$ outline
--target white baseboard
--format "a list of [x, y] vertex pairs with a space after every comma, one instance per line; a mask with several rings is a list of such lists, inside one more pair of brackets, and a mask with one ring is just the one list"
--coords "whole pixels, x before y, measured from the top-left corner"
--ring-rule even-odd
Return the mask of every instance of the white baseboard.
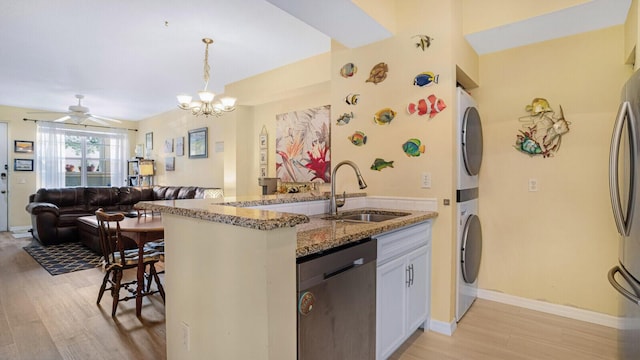
[[449, 336], [451, 336], [455, 331], [457, 327], [457, 324], [455, 320], [449, 323], [436, 320], [432, 319], [428, 320], [429, 326], [429, 330], [442, 334]]
[[31, 228], [31, 226], [13, 226], [9, 228], [9, 232], [10, 231], [14, 233], [23, 233], [29, 231]]
[[596, 324], [618, 329], [622, 329], [625, 325], [621, 318], [588, 310], [562, 305], [555, 304], [542, 301], [529, 299], [485, 289], [478, 289], [478, 298], [489, 300], [515, 306], [547, 313]]

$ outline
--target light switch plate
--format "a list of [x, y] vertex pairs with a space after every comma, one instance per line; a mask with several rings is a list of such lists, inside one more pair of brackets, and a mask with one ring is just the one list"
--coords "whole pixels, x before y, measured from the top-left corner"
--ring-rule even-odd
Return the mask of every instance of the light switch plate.
[[424, 172], [422, 173], [421, 182], [421, 187], [424, 188], [431, 188], [431, 173], [429, 172]]

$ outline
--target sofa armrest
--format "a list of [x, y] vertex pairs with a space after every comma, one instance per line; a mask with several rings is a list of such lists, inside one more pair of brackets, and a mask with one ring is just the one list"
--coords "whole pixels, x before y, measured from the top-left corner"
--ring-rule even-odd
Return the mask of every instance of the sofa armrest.
[[40, 202], [31, 202], [26, 207], [26, 211], [33, 215], [37, 215], [44, 212], [48, 212], [53, 213], [56, 217], [59, 216], [59, 207], [54, 204], [50, 203]]

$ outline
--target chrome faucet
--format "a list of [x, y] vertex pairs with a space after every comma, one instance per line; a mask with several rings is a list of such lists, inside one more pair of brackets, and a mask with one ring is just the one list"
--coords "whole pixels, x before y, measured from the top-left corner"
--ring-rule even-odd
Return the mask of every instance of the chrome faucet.
[[355, 171], [360, 189], [366, 189], [367, 185], [362, 176], [357, 165], [351, 161], [347, 160], [341, 162], [336, 165], [332, 172], [331, 181], [331, 188], [330, 211], [330, 215], [337, 215], [337, 208], [344, 206], [345, 201], [346, 197], [346, 192], [344, 192], [342, 200], [336, 200], [335, 190], [336, 178], [336, 174], [338, 169], [343, 165], [348, 165], [352, 167]]

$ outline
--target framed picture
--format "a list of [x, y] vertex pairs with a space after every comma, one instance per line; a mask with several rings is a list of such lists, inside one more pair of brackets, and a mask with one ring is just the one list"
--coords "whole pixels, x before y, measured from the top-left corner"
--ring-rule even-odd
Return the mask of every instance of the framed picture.
[[175, 157], [165, 157], [165, 170], [168, 171], [175, 171]]
[[208, 138], [208, 127], [196, 129], [188, 131], [188, 140], [189, 158], [207, 158], [208, 154], [207, 144]]
[[173, 138], [169, 139], [166, 139], [164, 145], [164, 152], [167, 153], [172, 153], [173, 151]]
[[147, 151], [153, 149], [153, 132], [149, 132], [145, 134], [145, 143]]
[[184, 154], [184, 137], [177, 137], [175, 140], [175, 146], [176, 146], [175, 150], [176, 152], [176, 156], [183, 156]]
[[267, 149], [268, 141], [268, 137], [266, 134], [263, 134], [259, 135], [259, 148], [262, 149]]
[[265, 148], [264, 150], [260, 150], [260, 165], [266, 165], [267, 163], [268, 158], [267, 155], [267, 151]]
[[33, 167], [34, 161], [33, 159], [14, 159], [14, 171], [33, 171]]
[[138, 158], [143, 158], [144, 156], [144, 144], [137, 144], [135, 148], [135, 157]]
[[34, 142], [32, 141], [15, 140], [14, 143], [14, 152], [19, 153], [33, 153], [34, 147]]
[[261, 166], [260, 169], [260, 177], [266, 177], [267, 175], [267, 167], [265, 166]]

